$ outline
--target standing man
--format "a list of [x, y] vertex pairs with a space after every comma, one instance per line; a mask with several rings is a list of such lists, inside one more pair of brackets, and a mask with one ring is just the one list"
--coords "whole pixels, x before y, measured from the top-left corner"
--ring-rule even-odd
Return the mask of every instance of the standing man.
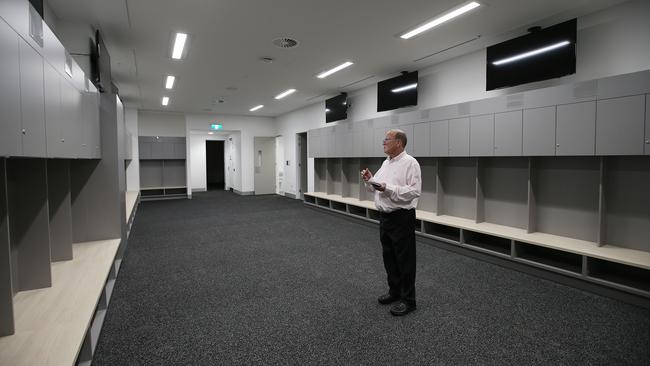
[[374, 192], [374, 202], [380, 213], [380, 239], [382, 246], [383, 260], [387, 274], [388, 292], [378, 298], [379, 303], [386, 304], [397, 303], [390, 308], [391, 314], [397, 316], [405, 315], [416, 309], [415, 284], [416, 271], [415, 210], [421, 191], [421, 169], [416, 159], [406, 153], [407, 136], [402, 130], [391, 130], [386, 133], [383, 143], [384, 152], [388, 157], [374, 176], [366, 167], [360, 172], [368, 190]]

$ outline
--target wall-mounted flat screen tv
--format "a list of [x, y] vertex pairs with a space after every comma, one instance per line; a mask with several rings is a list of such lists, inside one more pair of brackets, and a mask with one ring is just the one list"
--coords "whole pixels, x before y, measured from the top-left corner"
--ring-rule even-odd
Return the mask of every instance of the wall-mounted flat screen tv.
[[91, 51], [91, 80], [98, 90], [103, 93], [111, 87], [111, 78], [112, 80], [111, 72], [110, 57], [100, 32], [98, 29], [95, 33], [95, 37]]
[[487, 48], [486, 67], [486, 90], [491, 90], [560, 77], [576, 73], [576, 35], [577, 23], [576, 18], [568, 21], [540, 30], [533, 31], [529, 34], [494, 45]]
[[347, 119], [348, 102], [347, 101], [347, 93], [341, 93], [340, 95], [327, 99], [325, 103], [326, 113], [326, 123]]
[[399, 76], [379, 82], [377, 86], [377, 112], [392, 110], [409, 106], [416, 106], [418, 97], [418, 71], [408, 73], [404, 73]]

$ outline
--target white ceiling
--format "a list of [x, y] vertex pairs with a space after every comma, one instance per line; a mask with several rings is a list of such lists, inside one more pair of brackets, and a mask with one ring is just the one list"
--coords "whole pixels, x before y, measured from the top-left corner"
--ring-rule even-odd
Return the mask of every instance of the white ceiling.
[[[402, 40], [396, 35], [461, 4], [464, 0], [326, 0], [81, 0], [46, 0], [60, 21], [89, 23], [102, 31], [110, 53], [114, 80], [126, 105], [141, 109], [195, 113], [276, 116], [325, 99], [342, 91], [353, 91], [398, 74], [401, 70], [412, 71], [491, 45], [508, 37], [521, 36], [527, 27], [534, 25], [546, 26], [610, 6], [623, 0], [479, 0], [484, 6], [410, 40]], [[183, 60], [171, 60], [170, 53], [172, 35], [179, 30], [191, 36], [187, 58]], [[317, 79], [315, 75], [347, 60], [354, 61], [354, 65], [325, 79]], [[277, 37], [290, 37], [300, 42], [293, 49], [281, 49], [271, 43]], [[176, 75], [177, 82], [173, 91], [165, 91], [163, 82], [166, 74]], [[281, 100], [274, 100], [274, 96], [289, 88], [296, 88], [297, 92]], [[162, 95], [168, 95], [171, 100], [168, 107], [161, 107]], [[266, 107], [256, 112], [249, 112], [250, 108], [259, 104]], [[260, 57], [273, 57], [273, 63], [260, 62]], [[215, 103], [222, 96], [225, 103]]]

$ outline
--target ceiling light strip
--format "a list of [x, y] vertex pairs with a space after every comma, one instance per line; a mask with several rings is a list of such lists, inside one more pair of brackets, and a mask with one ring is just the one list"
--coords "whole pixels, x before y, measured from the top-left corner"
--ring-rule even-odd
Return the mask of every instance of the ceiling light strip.
[[563, 41], [558, 43], [548, 46], [527, 52], [514, 56], [496, 61], [491, 64], [497, 66], [508, 63], [516, 61], [550, 51], [570, 44], [570, 41]]
[[295, 89], [289, 89], [276, 96], [275, 97], [276, 101], [277, 100], [281, 99], [295, 92], [297, 90]]
[[317, 74], [317, 78], [322, 79], [330, 75], [346, 68], [354, 64], [353, 63], [353, 62], [348, 61], [331, 69], [323, 72], [318, 75]]
[[181, 59], [183, 53], [187, 38], [187, 34], [183, 33], [176, 33], [176, 35], [173, 48], [172, 57], [174, 59]]
[[172, 75], [168, 75], [166, 79], [165, 88], [168, 89], [172, 89], [174, 85], [175, 81], [175, 76]]
[[480, 6], [478, 2], [473, 1], [469, 3], [442, 15], [425, 24], [418, 27], [406, 33], [401, 35], [400, 38], [405, 39], [409, 39], [417, 35], [441, 24], [459, 16]]
[[169, 102], [169, 97], [166, 97], [166, 96], [162, 98], [162, 102], [160, 103], [164, 106], [167, 106]]
[[258, 110], [264, 107], [264, 105], [258, 105], [250, 109], [249, 110], [249, 111], [253, 112]]

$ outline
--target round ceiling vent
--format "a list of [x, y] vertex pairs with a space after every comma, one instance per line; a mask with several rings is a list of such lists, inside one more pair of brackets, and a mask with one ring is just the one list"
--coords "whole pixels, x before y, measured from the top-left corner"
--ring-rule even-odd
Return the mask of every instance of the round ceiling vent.
[[298, 41], [294, 39], [286, 37], [279, 37], [281, 38], [274, 39], [272, 42], [275, 46], [286, 49], [289, 48], [293, 48], [297, 46], [298, 45]]

